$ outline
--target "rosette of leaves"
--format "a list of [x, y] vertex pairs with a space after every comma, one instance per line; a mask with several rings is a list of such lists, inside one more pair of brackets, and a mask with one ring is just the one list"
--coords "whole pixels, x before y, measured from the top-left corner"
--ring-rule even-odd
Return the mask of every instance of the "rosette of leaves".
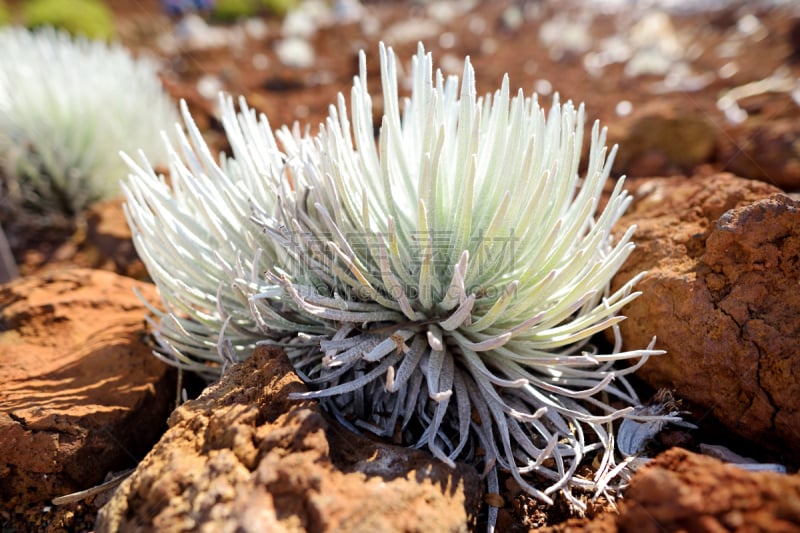
[[39, 212], [78, 213], [92, 202], [120, 193], [119, 181], [127, 175], [127, 166], [117, 153], [121, 150], [133, 151], [141, 147], [156, 164], [165, 161], [165, 150], [157, 132], [173, 125], [177, 117], [172, 102], [162, 88], [155, 63], [135, 58], [122, 46], [72, 37], [61, 31], [46, 28], [33, 32], [17, 27], [0, 29], [0, 148], [0, 167], [4, 176], [4, 185], [11, 202]]
[[[640, 402], [625, 378], [659, 350], [622, 351], [620, 338], [607, 354], [588, 344], [594, 334], [619, 324], [621, 309], [639, 294], [633, 291], [636, 279], [611, 293], [609, 281], [631, 252], [633, 227], [615, 242], [610, 230], [631, 201], [618, 181], [601, 213], [597, 207], [614, 158], [605, 147], [605, 132], [594, 123], [586, 171], [579, 173], [584, 109], [556, 101], [546, 113], [534, 98], [511, 94], [507, 77], [495, 94], [477, 97], [473, 67], [465, 60], [462, 81], [433, 70], [432, 59], [421, 47], [412, 61], [410, 98], [399, 97], [396, 58], [381, 46], [381, 75], [384, 111], [376, 141], [364, 54], [352, 91], [349, 112], [343, 95], [316, 137], [285, 128], [275, 132], [241, 101], [238, 115], [230, 98], [222, 98], [223, 122], [234, 154], [217, 165], [185, 110], [190, 134], [172, 154], [172, 188], [148, 168], [136, 166], [129, 187], [129, 215], [137, 248], [174, 312], [160, 315], [161, 356], [185, 367], [209, 370], [205, 362], [240, 359], [255, 341], [284, 346], [296, 370], [313, 391], [296, 397], [319, 399], [346, 426], [425, 449], [449, 465], [458, 459], [485, 465], [491, 491], [497, 491], [497, 469], [508, 471], [532, 495], [548, 503], [558, 491], [576, 508], [585, 506], [574, 490], [602, 493], [625, 466], [615, 460], [612, 422], [620, 418], [638, 418], [633, 409]], [[621, 368], [614, 365], [623, 359], [636, 362]]]

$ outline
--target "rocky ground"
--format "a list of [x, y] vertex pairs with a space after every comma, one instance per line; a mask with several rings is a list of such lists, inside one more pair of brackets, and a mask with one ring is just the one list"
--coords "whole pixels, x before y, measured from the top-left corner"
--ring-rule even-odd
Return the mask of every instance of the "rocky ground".
[[[609, 142], [621, 144], [614, 175], [627, 174], [636, 201], [620, 225], [638, 224], [637, 249], [613, 283], [619, 285], [644, 268], [650, 273], [638, 284], [644, 295], [626, 308], [622, 334], [633, 347], [645, 346], [654, 333], [669, 355], [647, 362], [637, 383], [643, 398], [668, 388], [698, 429], [668, 428], [653, 445], [652, 455], [670, 449], [636, 474], [618, 508], [597, 501], [585, 517], [568, 516], [562, 501], [547, 509], [507, 480], [499, 495], [481, 496], [479, 475], [466, 465], [451, 473], [424, 455], [343, 434], [312, 404], [286, 403], [285, 394], [303, 384], [279, 378], [280, 356], [255, 355], [263, 364], [249, 363], [222, 382], [166, 417], [175, 404], [176, 374], [150, 356], [143, 307], [131, 291], [153, 292], [132, 248], [118, 201], [105, 202], [55, 231], [51, 225], [3, 221], [24, 278], [0, 287], [0, 518], [4, 531], [86, 531], [95, 528], [97, 509], [111, 498], [111, 490], [55, 506], [52, 498], [92, 487], [146, 459], [118, 490], [96, 524], [97, 529], [213, 529], [223, 524], [292, 530], [454, 531], [484, 525], [486, 502], [500, 506], [499, 531], [724, 531], [800, 531], [800, 429], [800, 202], [800, 11], [789, 2], [659, 2], [556, 2], [340, 2], [338, 11], [309, 4], [284, 19], [262, 18], [211, 26], [201, 17], [169, 18], [156, 0], [111, 0], [121, 41], [140, 54], [151, 55], [163, 64], [163, 82], [172, 96], [185, 99], [210, 142], [221, 151], [227, 148], [216, 112], [218, 90], [242, 95], [277, 126], [298, 121], [315, 131], [339, 91], [347, 91], [357, 68], [358, 49], [367, 50], [372, 87], [377, 86], [377, 42], [384, 41], [407, 59], [421, 40], [445, 73], [459, 73], [467, 54], [475, 65], [479, 92], [494, 91], [507, 71], [512, 87], [538, 93], [546, 105], [557, 91], [562, 98], [586, 103], [587, 116], [609, 127]], [[722, 462], [785, 466], [791, 474], [755, 473]], [[380, 503], [375, 512], [358, 514], [363, 499]], [[182, 387], [201, 389], [184, 375]]]

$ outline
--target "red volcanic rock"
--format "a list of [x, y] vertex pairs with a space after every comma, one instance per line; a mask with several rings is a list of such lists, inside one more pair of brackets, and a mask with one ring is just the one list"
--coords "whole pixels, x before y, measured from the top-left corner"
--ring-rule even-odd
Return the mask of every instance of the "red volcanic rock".
[[717, 158], [724, 166], [725, 170], [747, 178], [765, 181], [789, 191], [800, 191], [800, 123], [796, 116], [773, 116], [781, 113], [776, 109], [791, 109], [797, 106], [788, 95], [772, 94], [762, 95], [764, 109], [760, 109], [762, 100], [753, 98], [758, 107], [748, 110], [755, 114], [741, 124], [727, 127], [725, 131], [726, 135], [721, 135]]
[[627, 349], [645, 347], [654, 334], [658, 337], [657, 347], [667, 350], [667, 355], [651, 358], [637, 374], [655, 388], [673, 388], [678, 395], [710, 410], [717, 419], [739, 434], [779, 452], [800, 452], [800, 231], [800, 204], [767, 184], [722, 174], [692, 179], [653, 179], [642, 184], [636, 193], [639, 199], [630, 213], [620, 220], [619, 229], [637, 223], [637, 248], [612, 282], [616, 288], [642, 270], [648, 271], [636, 288], [644, 293], [622, 311], [629, 318], [620, 325]]
[[757, 531], [777, 533], [788, 533], [800, 530], [800, 476], [779, 474], [768, 472], [748, 472], [736, 466], [678, 448], [673, 448], [655, 458], [634, 475], [622, 501], [617, 524], [619, 532], [656, 533], [668, 531], [707, 532], [740, 531]]
[[170, 429], [99, 513], [95, 531], [175, 531], [188, 529], [200, 531], [391, 531], [467, 531], [479, 503], [481, 482], [474, 468], [462, 465], [453, 470], [424, 452], [383, 444], [355, 435], [326, 420], [316, 402], [288, 400], [289, 393], [307, 391], [281, 350], [259, 347], [247, 361], [235, 366], [197, 399], [184, 403], [170, 416]]
[[155, 296], [155, 287], [103, 271], [70, 270], [23, 278], [0, 287], [0, 498], [9, 506], [48, 501], [53, 497], [88, 488], [102, 481], [107, 473], [129, 467], [146, 452], [162, 431], [174, 396], [174, 371], [151, 355], [151, 349], [143, 341], [145, 308], [132, 291], [135, 286], [150, 299]]
[[536, 529], [537, 533], [652, 533], [675, 532], [712, 533], [732, 531], [751, 532], [787, 533], [800, 531], [800, 476], [779, 474], [771, 472], [750, 472], [737, 466], [679, 448], [673, 448], [654, 458], [635, 473], [618, 504], [618, 512], [604, 512], [590, 519], [574, 518], [557, 525]]
[[635, 110], [632, 115], [609, 126], [609, 144], [619, 143], [620, 148], [614, 163], [614, 173], [642, 176], [667, 175], [680, 173], [712, 160], [716, 143], [716, 130], [712, 124], [702, 116], [687, 110], [683, 101], [656, 100]]

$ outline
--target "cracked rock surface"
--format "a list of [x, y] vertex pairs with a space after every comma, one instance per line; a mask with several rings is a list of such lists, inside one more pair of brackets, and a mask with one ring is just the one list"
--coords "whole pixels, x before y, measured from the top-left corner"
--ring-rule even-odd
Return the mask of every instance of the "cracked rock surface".
[[101, 482], [108, 472], [129, 468], [145, 453], [160, 434], [170, 409], [174, 385], [174, 371], [151, 355], [151, 349], [144, 341], [143, 305], [133, 291], [134, 286], [150, 299], [156, 297], [155, 287], [104, 271], [74, 269], [31, 276], [0, 286], [0, 497], [7, 506], [41, 503], [49, 504], [51, 498], [87, 488]]
[[289, 400], [289, 393], [307, 391], [281, 350], [259, 347], [248, 361], [235, 366], [216, 384], [208, 388], [198, 399], [186, 402], [171, 415], [167, 433], [99, 513], [95, 532], [121, 531], [347, 531], [380, 532], [467, 531], [474, 521], [483, 484], [474, 468], [459, 464], [454, 471], [424, 452], [383, 444], [353, 434], [326, 420], [316, 402]]
[[779, 453], [790, 454], [800, 452], [800, 358], [796, 349], [800, 340], [800, 204], [770, 185], [721, 174], [706, 176], [646, 180], [639, 186], [633, 210], [619, 221], [620, 229], [637, 223], [636, 249], [612, 284], [617, 287], [642, 270], [649, 271], [636, 288], [644, 294], [626, 307], [621, 328], [627, 349], [644, 347], [655, 334], [658, 338], [657, 346], [669, 353], [652, 359], [637, 373], [652, 386], [674, 389], [678, 395], [708, 410], [732, 431]]

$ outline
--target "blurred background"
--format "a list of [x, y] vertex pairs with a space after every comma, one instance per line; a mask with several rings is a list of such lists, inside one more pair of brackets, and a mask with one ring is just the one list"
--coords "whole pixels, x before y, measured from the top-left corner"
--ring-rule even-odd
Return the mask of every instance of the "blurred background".
[[[608, 144], [620, 144], [613, 174], [633, 177], [686, 175], [726, 170], [743, 177], [765, 181], [791, 192], [800, 190], [800, 3], [788, 0], [668, 0], [517, 0], [485, 1], [250, 0], [7, 0], [0, 2], [0, 23], [30, 26], [53, 25], [94, 38], [121, 42], [136, 55], [156, 59], [164, 86], [175, 102], [184, 98], [212, 148], [228, 149], [218, 120], [217, 97], [220, 91], [247, 98], [248, 104], [267, 115], [273, 127], [296, 123], [315, 132], [341, 91], [346, 97], [357, 69], [359, 49], [366, 50], [375, 115], [380, 117], [381, 99], [378, 93], [378, 42], [394, 47], [406, 75], [418, 42], [422, 42], [445, 74], [460, 74], [467, 55], [476, 68], [478, 93], [496, 90], [507, 72], [512, 90], [519, 89], [548, 105], [554, 95], [586, 104], [586, 117], [609, 127]], [[27, 239], [18, 229], [9, 239], [20, 262], [40, 265], [55, 258], [58, 246], [40, 234]], [[26, 259], [27, 250], [39, 247]]]
[[[207, 115], [201, 127], [214, 131], [216, 98], [219, 90], [246, 97], [250, 105], [266, 113], [274, 127], [298, 121], [316, 130], [339, 91], [347, 92], [357, 68], [357, 52], [367, 50], [373, 85], [377, 80], [377, 44], [380, 40], [393, 47], [406, 66], [419, 41], [434, 54], [435, 63], [447, 74], [460, 74], [465, 55], [476, 65], [478, 93], [496, 89], [507, 72], [512, 88], [538, 94], [545, 104], [557, 91], [562, 98], [586, 103], [588, 115], [611, 127], [611, 141], [623, 143], [616, 171], [636, 175], [686, 173], [699, 164], [716, 164], [746, 177], [764, 179], [792, 190], [800, 185], [800, 169], [780, 169], [779, 161], [759, 160], [768, 151], [797, 164], [796, 131], [786, 132], [775, 123], [796, 118], [800, 100], [800, 4], [789, 0], [738, 1], [734, 0], [607, 0], [425, 1], [289, 0], [83, 0], [67, 2], [47, 0], [5, 1], [0, 20], [32, 26], [51, 23], [98, 38], [117, 39], [139, 54], [155, 56], [161, 63], [164, 84], [174, 97], [187, 99], [194, 114]], [[762, 130], [767, 122], [780, 131]]]

